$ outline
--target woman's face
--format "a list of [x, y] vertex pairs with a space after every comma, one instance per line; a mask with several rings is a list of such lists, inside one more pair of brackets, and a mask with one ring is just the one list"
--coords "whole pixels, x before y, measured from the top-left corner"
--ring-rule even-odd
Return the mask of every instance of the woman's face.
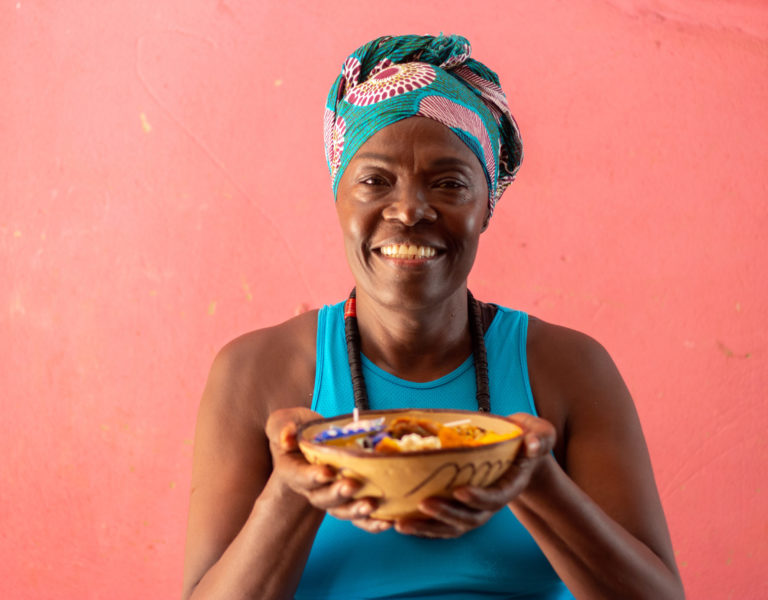
[[455, 293], [461, 293], [474, 261], [480, 235], [488, 223], [488, 189], [483, 169], [474, 153], [448, 128], [433, 120], [415, 116], [383, 128], [366, 141], [352, 159], [339, 182], [336, 206], [344, 238], [347, 257], [358, 288], [385, 305], [416, 308], [434, 305]]

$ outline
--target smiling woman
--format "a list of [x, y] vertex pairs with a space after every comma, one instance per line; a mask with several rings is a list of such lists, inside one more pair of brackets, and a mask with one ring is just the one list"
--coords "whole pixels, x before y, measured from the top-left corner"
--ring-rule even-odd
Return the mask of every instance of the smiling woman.
[[[326, 152], [347, 259], [357, 286], [349, 299], [235, 339], [218, 354], [211, 371], [198, 416], [185, 568], [185, 598], [590, 598], [681, 598], [683, 594], [644, 441], [632, 400], [608, 353], [591, 338], [506, 307], [475, 301], [467, 288], [467, 278], [497, 200], [513, 178], [522, 158], [520, 137], [494, 73], [470, 57], [469, 43], [462, 37], [403, 36], [373, 40], [349, 57], [330, 92], [325, 117]], [[296, 429], [307, 420], [350, 412], [354, 409], [439, 408], [488, 411], [506, 416], [525, 431], [521, 450], [511, 467], [490, 487], [460, 486], [448, 498], [430, 497], [419, 503], [420, 516], [391, 521], [372, 518], [378, 500], [354, 497], [363, 484], [326, 466], [308, 464], [297, 447]]]

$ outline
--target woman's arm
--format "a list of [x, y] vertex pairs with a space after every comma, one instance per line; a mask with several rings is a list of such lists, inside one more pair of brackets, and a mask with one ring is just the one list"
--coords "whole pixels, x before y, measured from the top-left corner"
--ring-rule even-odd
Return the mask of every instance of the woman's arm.
[[534, 320], [529, 337], [529, 360], [531, 380], [538, 407], [543, 417], [550, 413], [564, 419], [559, 447], [562, 467], [550, 458], [540, 466], [530, 484], [510, 505], [516, 515], [529, 530], [567, 585], [578, 598], [680, 598], [684, 596], [644, 437], [632, 398], [612, 359], [601, 345], [583, 334]]
[[683, 598], [682, 586], [674, 563], [667, 562], [639, 537], [632, 534], [568, 477], [551, 456], [538, 471], [532, 482], [509, 506], [535, 539], [555, 569], [576, 598], [593, 599], [612, 598], [658, 600]]
[[645, 441], [632, 398], [612, 359], [602, 346], [589, 337], [575, 331], [533, 320], [529, 337], [529, 368], [537, 406], [544, 417], [563, 418], [559, 448], [560, 465], [550, 458], [540, 466], [530, 484], [510, 505], [522, 523], [526, 525], [566, 584], [578, 598], [682, 598], [684, 594], [677, 568]]
[[326, 511], [339, 517], [349, 519], [374, 533], [389, 525], [366, 517], [376, 506], [372, 499], [350, 500], [361, 484], [348, 478], [337, 479], [332, 467], [308, 464], [299, 451], [294, 434], [297, 424], [320, 416], [309, 410], [314, 385], [316, 310], [271, 329], [251, 333], [232, 342], [222, 350], [214, 361], [199, 409], [196, 431], [184, 574], [183, 599], [222, 598], [290, 599], [297, 587], [318, 528]]
[[284, 598], [290, 596], [298, 581], [322, 515], [272, 473], [271, 454], [264, 427], [266, 407], [264, 395], [277, 390], [271, 390], [261, 347], [267, 340], [260, 332], [226, 346], [214, 361], [200, 406], [197, 422], [185, 561], [183, 598]]
[[[453, 537], [486, 521], [490, 513], [506, 503], [534, 538], [564, 582], [578, 599], [681, 599], [684, 595], [639, 421], [629, 393], [608, 353], [594, 340], [576, 332], [537, 321], [531, 324], [528, 349], [529, 369], [538, 411], [547, 421], [526, 414], [511, 417], [529, 430], [520, 457], [499, 483], [489, 488], [462, 488], [454, 491], [456, 501], [426, 500], [421, 509], [433, 519], [426, 523], [410, 522], [398, 524], [398, 531], [418, 535]], [[558, 439], [553, 452], [561, 464], [549, 452], [555, 433], [548, 421], [557, 424]]]

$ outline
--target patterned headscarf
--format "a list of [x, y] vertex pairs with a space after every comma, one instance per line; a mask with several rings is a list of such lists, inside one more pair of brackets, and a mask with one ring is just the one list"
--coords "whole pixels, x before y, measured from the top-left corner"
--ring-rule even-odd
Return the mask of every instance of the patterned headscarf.
[[522, 159], [522, 144], [518, 128], [511, 114], [497, 75], [480, 62], [470, 58], [471, 48], [468, 40], [460, 36], [408, 36], [381, 37], [364, 45], [347, 58], [339, 76], [330, 90], [326, 105], [324, 121], [325, 150], [335, 197], [340, 178], [354, 155], [368, 138], [381, 129], [400, 120], [415, 116], [431, 118], [449, 127], [476, 155], [484, 169], [489, 189], [489, 208], [492, 213], [496, 202], [517, 173]]

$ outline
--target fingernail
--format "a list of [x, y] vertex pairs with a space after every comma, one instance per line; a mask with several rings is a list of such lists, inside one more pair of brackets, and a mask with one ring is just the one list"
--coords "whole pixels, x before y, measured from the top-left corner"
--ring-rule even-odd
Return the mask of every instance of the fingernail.
[[368, 502], [364, 502], [357, 505], [355, 511], [356, 515], [360, 516], [364, 516], [370, 514], [374, 508]]
[[538, 438], [533, 438], [528, 441], [528, 447], [529, 451], [534, 452], [538, 452], [541, 446], [540, 442]]
[[469, 501], [472, 497], [468, 490], [464, 489], [458, 489], [453, 492], [454, 497], [462, 501]]
[[291, 448], [292, 444], [293, 438], [292, 432], [288, 431], [285, 428], [280, 434], [280, 444], [283, 449]]

